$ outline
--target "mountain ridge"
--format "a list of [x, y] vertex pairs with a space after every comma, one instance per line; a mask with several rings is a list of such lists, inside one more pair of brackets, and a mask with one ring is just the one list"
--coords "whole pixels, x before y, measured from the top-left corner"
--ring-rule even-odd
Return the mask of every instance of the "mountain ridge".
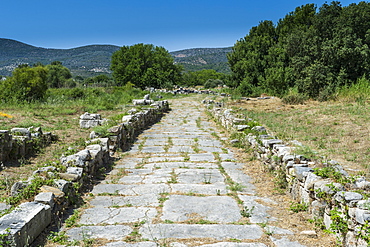
[[[70, 69], [73, 75], [87, 77], [102, 74], [109, 74], [110, 61], [112, 54], [120, 48], [120, 46], [96, 44], [66, 49], [46, 48], [38, 47], [14, 40], [4, 38], [0, 38], [0, 75], [6, 76], [10, 76], [12, 71], [20, 64], [34, 64], [39, 62], [46, 65], [54, 61], [60, 61], [65, 66]], [[219, 72], [229, 73], [227, 62], [226, 54], [231, 51], [231, 47], [226, 48], [193, 48], [170, 52], [170, 54], [174, 57], [175, 63], [182, 64], [185, 71], [194, 71], [204, 69], [214, 69]]]

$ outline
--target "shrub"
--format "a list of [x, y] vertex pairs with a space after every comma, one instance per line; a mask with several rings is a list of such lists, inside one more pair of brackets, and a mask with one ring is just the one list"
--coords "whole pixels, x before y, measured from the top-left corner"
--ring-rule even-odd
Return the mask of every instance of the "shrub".
[[289, 94], [285, 95], [282, 99], [282, 102], [285, 104], [297, 105], [298, 104], [303, 104], [308, 100], [308, 96], [304, 94], [300, 93], [299, 93], [297, 88], [291, 88], [288, 93]]

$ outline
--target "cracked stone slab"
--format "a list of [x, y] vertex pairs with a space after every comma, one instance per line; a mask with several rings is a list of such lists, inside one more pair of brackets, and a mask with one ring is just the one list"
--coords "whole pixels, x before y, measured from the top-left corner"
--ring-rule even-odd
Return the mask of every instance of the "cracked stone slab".
[[184, 157], [150, 157], [148, 160], [148, 162], [153, 163], [160, 162], [177, 161], [184, 161]]
[[173, 146], [167, 150], [169, 151], [167, 152], [174, 153], [195, 153], [192, 147], [190, 146]]
[[[250, 222], [253, 223], [263, 223], [276, 220], [275, 218], [270, 217], [270, 216], [267, 212], [270, 208], [259, 203], [254, 200], [263, 200], [266, 198], [263, 198], [255, 196], [239, 195], [239, 197], [243, 202], [243, 206], [251, 210], [251, 217], [249, 217]], [[277, 204], [271, 200], [268, 201], [271, 202]]]
[[219, 182], [224, 182], [224, 178], [218, 169], [176, 169], [175, 172], [177, 175], [177, 179], [179, 183], [198, 184], [211, 184]]
[[224, 151], [220, 148], [216, 147], [200, 146], [199, 149], [203, 151], [212, 153], [214, 152], [221, 153]]
[[144, 194], [146, 195], [132, 196], [98, 196], [93, 199], [89, 202], [90, 205], [96, 207], [112, 207], [116, 206], [121, 207], [129, 205], [136, 206], [148, 206], [155, 207], [159, 205], [158, 198], [158, 196], [154, 194]]
[[204, 194], [209, 195], [226, 194], [228, 191], [225, 184], [175, 184], [171, 184], [172, 192], [189, 193]]
[[170, 220], [175, 222], [179, 222], [188, 220], [192, 218], [192, 215], [200, 219], [208, 220], [213, 222], [224, 223], [228, 223], [235, 222], [241, 219], [240, 210], [236, 202], [233, 198], [226, 196], [215, 196], [199, 197], [193, 196], [171, 195], [168, 200], [164, 203], [162, 220]]
[[233, 153], [220, 153], [219, 155], [222, 161], [231, 160], [235, 160], [235, 157]]
[[285, 229], [274, 226], [267, 226], [263, 229], [268, 232], [272, 234], [285, 235], [293, 235], [294, 233], [292, 231]]
[[136, 185], [116, 184], [97, 184], [90, 193], [97, 195], [110, 193], [108, 194], [127, 195], [136, 195], [153, 194], [157, 194], [161, 193], [170, 192], [170, 188], [168, 185], [164, 184], [142, 184]]
[[144, 242], [132, 243], [128, 243], [120, 241], [121, 242], [115, 242], [109, 243], [101, 247], [158, 247], [158, 245], [154, 242]]
[[287, 237], [280, 238], [282, 239], [278, 239], [271, 237], [270, 236], [271, 241], [275, 244], [276, 247], [305, 247], [305, 245], [302, 245], [297, 242], [293, 242], [286, 238]]
[[184, 224], [144, 224], [139, 231], [143, 238], [146, 238], [150, 240], [156, 239], [173, 238], [183, 239], [202, 238], [212, 238], [220, 240], [231, 238], [245, 240], [252, 240], [261, 238], [263, 231], [259, 226], [255, 225], [228, 225], [222, 224], [208, 225], [196, 224], [198, 225]]
[[164, 148], [161, 146], [144, 146], [141, 151], [143, 153], [156, 153], [165, 152]]
[[211, 139], [203, 139], [198, 141], [199, 145], [205, 147], [218, 147], [218, 148], [222, 147], [222, 145], [220, 141]]
[[179, 168], [217, 168], [219, 167], [215, 164], [211, 163], [201, 163], [183, 162], [157, 162], [159, 163], [155, 163], [145, 164], [144, 167], [153, 169], [155, 167], [164, 169], [168, 168], [172, 169]]
[[109, 240], [119, 240], [127, 236], [132, 232], [132, 228], [128, 226], [122, 225], [107, 225], [105, 226], [85, 226], [73, 228], [70, 229], [66, 232], [69, 237], [69, 240], [77, 240], [79, 241], [84, 239], [95, 238], [101, 238]]
[[262, 243], [244, 243], [226, 242], [218, 242], [220, 243], [209, 244], [197, 246], [200, 247], [268, 247], [268, 246]]
[[142, 182], [144, 178], [144, 176], [140, 175], [132, 175], [130, 176], [125, 176], [120, 179], [119, 178], [119, 183], [126, 184], [137, 184]]
[[79, 223], [82, 224], [88, 224], [86, 225], [92, 224], [96, 225], [97, 224], [107, 224], [111, 225], [114, 224], [127, 223], [131, 223], [140, 221], [144, 220], [149, 221], [154, 218], [157, 213], [156, 209], [152, 208], [142, 207], [133, 207], [111, 208], [105, 208], [99, 207], [97, 208], [89, 208], [85, 210], [80, 219]]
[[190, 159], [190, 161], [200, 161], [215, 162], [215, 159], [213, 154], [209, 153], [201, 153], [197, 154], [191, 154], [189, 155]]

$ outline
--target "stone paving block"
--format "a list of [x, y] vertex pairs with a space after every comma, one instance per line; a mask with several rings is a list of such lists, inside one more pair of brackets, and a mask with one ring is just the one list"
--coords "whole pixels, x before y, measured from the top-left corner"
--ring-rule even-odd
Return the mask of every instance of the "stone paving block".
[[104, 226], [85, 226], [73, 228], [70, 229], [66, 232], [69, 237], [69, 241], [75, 240], [80, 241], [85, 239], [96, 238], [101, 238], [109, 240], [118, 240], [122, 239], [127, 236], [132, 232], [132, 228], [128, 226], [122, 225], [108, 225]]
[[165, 152], [164, 148], [161, 146], [144, 146], [141, 151], [143, 153], [158, 153]]
[[159, 162], [180, 161], [184, 161], [184, 157], [178, 156], [180, 157], [150, 157], [148, 160], [148, 162], [152, 163]]
[[190, 146], [173, 146], [167, 150], [169, 151], [167, 152], [174, 153], [195, 153], [192, 147]]
[[284, 237], [280, 239], [274, 238], [275, 237], [270, 237], [270, 238], [275, 245], [277, 247], [305, 247], [305, 245], [302, 245], [297, 242], [293, 242], [288, 239], [285, 237]]
[[213, 154], [209, 153], [201, 153], [197, 154], [191, 154], [189, 155], [190, 159], [190, 161], [200, 161], [215, 162], [215, 158]]
[[191, 196], [175, 195], [171, 195], [168, 200], [164, 202], [162, 220], [170, 220], [176, 222], [180, 222], [185, 221], [191, 219], [202, 219], [214, 222], [223, 223], [228, 223], [235, 222], [241, 219], [240, 209], [234, 199], [228, 196], [211, 196], [203, 197]]
[[128, 243], [120, 241], [121, 242], [115, 242], [109, 243], [101, 247], [158, 247], [158, 245], [154, 242], [144, 242], [132, 243]]
[[166, 183], [171, 179], [171, 177], [170, 170], [164, 170], [162, 171], [152, 175], [147, 175], [143, 181], [143, 183], [148, 184]]
[[95, 195], [100, 194], [109, 193], [113, 194], [122, 195], [136, 195], [153, 194], [157, 194], [166, 192], [170, 192], [170, 188], [168, 185], [164, 184], [144, 184], [136, 185], [114, 184], [99, 184], [94, 187], [94, 189], [90, 192]]
[[211, 184], [219, 182], [224, 182], [224, 178], [223, 176], [218, 169], [176, 169], [175, 172], [177, 175], [177, 180], [179, 183], [198, 184]]
[[235, 160], [235, 157], [233, 153], [220, 153], [219, 155], [222, 161], [231, 160]]
[[158, 196], [159, 195], [151, 194], [144, 194], [146, 195], [130, 196], [98, 196], [93, 199], [89, 202], [90, 205], [96, 207], [111, 207], [118, 206], [120, 207], [128, 205], [137, 206], [146, 206], [155, 207], [159, 205]]
[[204, 194], [209, 195], [226, 194], [228, 191], [225, 184], [198, 184], [171, 184], [171, 186], [172, 192], [177, 193], [175, 192], [186, 193]]
[[258, 200], [265, 200], [269, 202], [270, 203], [276, 203], [271, 200], [267, 200], [267, 199], [255, 196], [239, 195], [239, 197], [243, 202], [243, 207], [245, 207], [250, 210], [251, 210], [251, 217], [249, 217], [250, 222], [253, 223], [263, 223], [276, 220], [276, 219], [271, 217], [267, 212], [269, 209], [269, 207], [263, 205], [255, 201]]
[[268, 247], [268, 246], [262, 243], [244, 243], [226, 242], [218, 242], [220, 243], [208, 244], [198, 246], [200, 247]]
[[119, 183], [126, 184], [138, 184], [142, 182], [144, 178], [144, 176], [142, 175], [132, 175], [130, 176], [125, 176], [120, 179], [119, 178]]
[[140, 229], [139, 233], [143, 235], [141, 236], [150, 240], [156, 239], [173, 238], [183, 239], [200, 238], [213, 238], [218, 240], [222, 240], [230, 238], [239, 239], [243, 240], [250, 239], [252, 240], [261, 238], [263, 231], [259, 226], [255, 225], [229, 225], [223, 224], [207, 225], [199, 224], [195, 225], [187, 224], [144, 224]]
[[93, 225], [102, 224], [108, 224], [110, 225], [114, 224], [131, 223], [140, 221], [144, 220], [150, 222], [152, 218], [154, 218], [157, 213], [156, 209], [152, 208], [144, 207], [133, 207], [111, 208], [106, 208], [98, 207], [96, 208], [89, 208], [85, 210], [80, 219], [79, 223], [88, 225], [93, 224]]
[[214, 152], [221, 153], [224, 151], [220, 148], [216, 147], [200, 146], [199, 145], [199, 149], [203, 151], [212, 153]]
[[221, 142], [217, 140], [209, 139], [202, 139], [198, 141], [199, 146], [208, 147], [217, 147], [221, 148], [222, 146]]

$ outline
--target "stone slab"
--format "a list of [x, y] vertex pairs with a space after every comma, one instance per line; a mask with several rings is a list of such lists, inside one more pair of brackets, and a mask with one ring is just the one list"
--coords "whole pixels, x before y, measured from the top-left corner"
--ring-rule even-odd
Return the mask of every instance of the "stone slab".
[[165, 152], [164, 148], [161, 146], [144, 146], [141, 151], [143, 153], [158, 153]]
[[80, 219], [79, 223], [89, 225], [106, 224], [110, 225], [114, 224], [131, 223], [140, 221], [144, 220], [149, 222], [153, 218], [154, 218], [157, 212], [154, 208], [140, 207], [107, 208], [97, 207], [99, 208], [89, 208], [85, 210]]
[[99, 184], [90, 192], [95, 195], [104, 194], [106, 194], [129, 195], [133, 196], [134, 195], [157, 194], [166, 192], [170, 192], [170, 188], [168, 185], [164, 184], [144, 184], [136, 185], [114, 184]]
[[171, 186], [172, 192], [176, 193], [177, 192], [190, 194], [192, 193], [210, 195], [225, 194], [229, 191], [226, 189], [226, 185], [222, 184], [194, 184], [171, 184]]
[[163, 220], [170, 220], [176, 222], [180, 222], [195, 218], [202, 219], [214, 222], [223, 223], [230, 223], [235, 222], [241, 219], [240, 210], [235, 200], [230, 197], [226, 196], [213, 196], [201, 197], [193, 196], [171, 195], [167, 201], [165, 201], [163, 209], [163, 214], [161, 218]]
[[270, 216], [267, 212], [270, 208], [259, 203], [255, 200], [260, 200], [265, 201], [269, 203], [275, 204], [277, 203], [267, 198], [263, 198], [255, 196], [239, 195], [239, 197], [243, 202], [243, 207], [245, 207], [250, 210], [251, 210], [251, 215], [252, 215], [249, 219], [251, 223], [265, 223], [269, 221], [275, 221], [276, 219]]
[[219, 182], [224, 182], [224, 178], [218, 169], [176, 169], [175, 172], [177, 175], [177, 179], [179, 183], [198, 184], [211, 184]]
[[158, 198], [158, 196], [154, 194], [144, 194], [146, 195], [130, 196], [98, 196], [93, 199], [89, 202], [90, 205], [94, 207], [114, 207], [116, 206], [121, 207], [129, 205], [136, 206], [148, 206], [155, 207], [159, 205]]
[[190, 161], [200, 161], [215, 162], [215, 158], [213, 154], [209, 153], [201, 153], [197, 154], [191, 154], [189, 155], [190, 159]]
[[199, 224], [195, 225], [189, 224], [144, 224], [141, 228], [139, 232], [143, 238], [146, 238], [150, 240], [157, 239], [172, 238], [181, 239], [204, 238], [211, 238], [219, 240], [222, 240], [231, 238], [243, 240], [252, 240], [261, 238], [263, 233], [262, 229], [256, 225], [228, 225], [224, 224], [206, 225]]
[[122, 225], [107, 225], [105, 226], [85, 226], [73, 228], [70, 229], [66, 232], [69, 237], [69, 241], [75, 240], [80, 241], [85, 239], [94, 238], [101, 238], [109, 240], [119, 240], [127, 236], [132, 232], [132, 228], [128, 226]]
[[285, 237], [284, 237], [280, 239], [274, 238], [275, 237], [270, 237], [271, 241], [275, 244], [276, 247], [305, 247], [305, 245], [302, 245], [297, 242], [293, 242], [288, 239]]
[[268, 246], [262, 243], [244, 243], [226, 242], [218, 242], [220, 243], [209, 244], [203, 245], [198, 246], [201, 247], [266, 247]]
[[101, 247], [158, 247], [158, 245], [154, 242], [144, 242], [132, 243], [128, 243], [120, 241], [121, 242], [112, 242], [107, 244]]

